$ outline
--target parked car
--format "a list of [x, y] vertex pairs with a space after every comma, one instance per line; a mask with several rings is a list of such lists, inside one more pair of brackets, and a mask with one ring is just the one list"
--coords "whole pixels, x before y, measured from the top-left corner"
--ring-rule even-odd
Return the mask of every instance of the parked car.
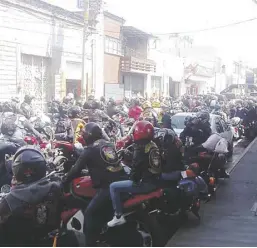
[[[228, 144], [228, 152], [229, 150], [228, 157], [232, 156], [233, 152], [233, 131], [232, 126], [228, 123], [225, 122], [222, 117], [218, 115], [210, 114], [210, 121], [212, 133], [217, 133], [227, 140]], [[182, 113], [178, 113], [171, 117], [171, 119], [172, 127], [178, 136], [179, 136], [185, 127], [184, 123], [187, 116], [195, 116], [196, 114], [197, 113], [184, 112]]]

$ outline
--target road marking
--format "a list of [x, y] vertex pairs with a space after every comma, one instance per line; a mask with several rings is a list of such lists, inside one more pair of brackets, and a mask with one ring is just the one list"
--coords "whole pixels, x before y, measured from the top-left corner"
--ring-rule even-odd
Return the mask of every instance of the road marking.
[[233, 143], [233, 147], [236, 147], [234, 146], [238, 145], [238, 143], [239, 143], [243, 140], [241, 139], [237, 140], [237, 141]]

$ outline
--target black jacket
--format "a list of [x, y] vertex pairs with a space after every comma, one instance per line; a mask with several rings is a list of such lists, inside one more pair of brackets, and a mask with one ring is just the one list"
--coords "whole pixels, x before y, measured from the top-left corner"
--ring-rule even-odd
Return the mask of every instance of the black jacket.
[[83, 169], [88, 169], [91, 178], [93, 183], [94, 188], [104, 188], [108, 187], [110, 183], [121, 180], [122, 177], [126, 175], [120, 163], [118, 157], [113, 144], [105, 140], [99, 140], [90, 145], [85, 147], [83, 152], [75, 164], [68, 173], [66, 177], [66, 183], [80, 176]]
[[64, 204], [60, 204], [61, 194], [61, 187], [60, 182], [51, 182], [43, 179], [35, 183], [28, 185], [21, 185], [17, 186], [5, 197], [0, 202], [0, 244], [3, 246], [40, 246], [41, 241], [53, 230], [59, 227], [60, 222], [59, 207]]
[[182, 153], [181, 151], [182, 143], [177, 136], [174, 131], [169, 129], [164, 128], [158, 129], [160, 128], [155, 128], [155, 138], [154, 140], [159, 148], [162, 156], [163, 165], [162, 166], [163, 172], [168, 173], [173, 171], [177, 171], [185, 169], [184, 168], [182, 161]]
[[204, 124], [198, 124], [195, 126], [186, 126], [182, 132], [181, 131], [180, 138], [184, 145], [187, 137], [192, 137], [193, 140], [192, 141], [196, 147], [197, 146], [200, 145], [206, 141], [210, 136], [212, 132], [211, 127], [210, 129], [210, 125], [208, 122]]
[[141, 180], [146, 182], [153, 181], [157, 180], [162, 171], [161, 164], [161, 159], [159, 150], [157, 146], [154, 142], [148, 142], [145, 144], [134, 144], [133, 147], [133, 151], [132, 168], [130, 176], [130, 179], [136, 183], [140, 182]]

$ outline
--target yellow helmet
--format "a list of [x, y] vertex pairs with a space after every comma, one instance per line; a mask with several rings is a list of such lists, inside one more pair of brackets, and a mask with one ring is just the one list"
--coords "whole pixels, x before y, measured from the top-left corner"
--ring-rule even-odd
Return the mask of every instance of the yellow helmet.
[[155, 108], [160, 108], [161, 106], [160, 101], [156, 100], [155, 99], [152, 103], [152, 107]]
[[145, 101], [142, 105], [143, 109], [150, 108], [152, 107], [152, 105], [150, 101]]

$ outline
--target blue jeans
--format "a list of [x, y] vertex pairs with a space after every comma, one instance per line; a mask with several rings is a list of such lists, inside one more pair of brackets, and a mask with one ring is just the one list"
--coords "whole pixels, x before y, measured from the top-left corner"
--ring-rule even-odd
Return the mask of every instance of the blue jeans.
[[147, 194], [148, 193], [154, 191], [157, 187], [154, 185], [150, 183], [142, 182], [137, 185], [135, 185], [133, 181], [129, 180], [125, 180], [127, 181], [121, 181], [115, 182], [110, 185], [110, 193], [112, 201], [113, 207], [117, 216], [121, 216], [123, 213], [122, 208], [121, 193]]
[[96, 223], [99, 218], [97, 218], [101, 215], [102, 207], [108, 202], [109, 196], [110, 198], [109, 193], [108, 187], [107, 189], [98, 189], [96, 194], [90, 202], [86, 209], [84, 213], [84, 226], [83, 228], [86, 240], [86, 247], [95, 246], [95, 245], [97, 238], [97, 232], [98, 234], [102, 226], [98, 226]]

